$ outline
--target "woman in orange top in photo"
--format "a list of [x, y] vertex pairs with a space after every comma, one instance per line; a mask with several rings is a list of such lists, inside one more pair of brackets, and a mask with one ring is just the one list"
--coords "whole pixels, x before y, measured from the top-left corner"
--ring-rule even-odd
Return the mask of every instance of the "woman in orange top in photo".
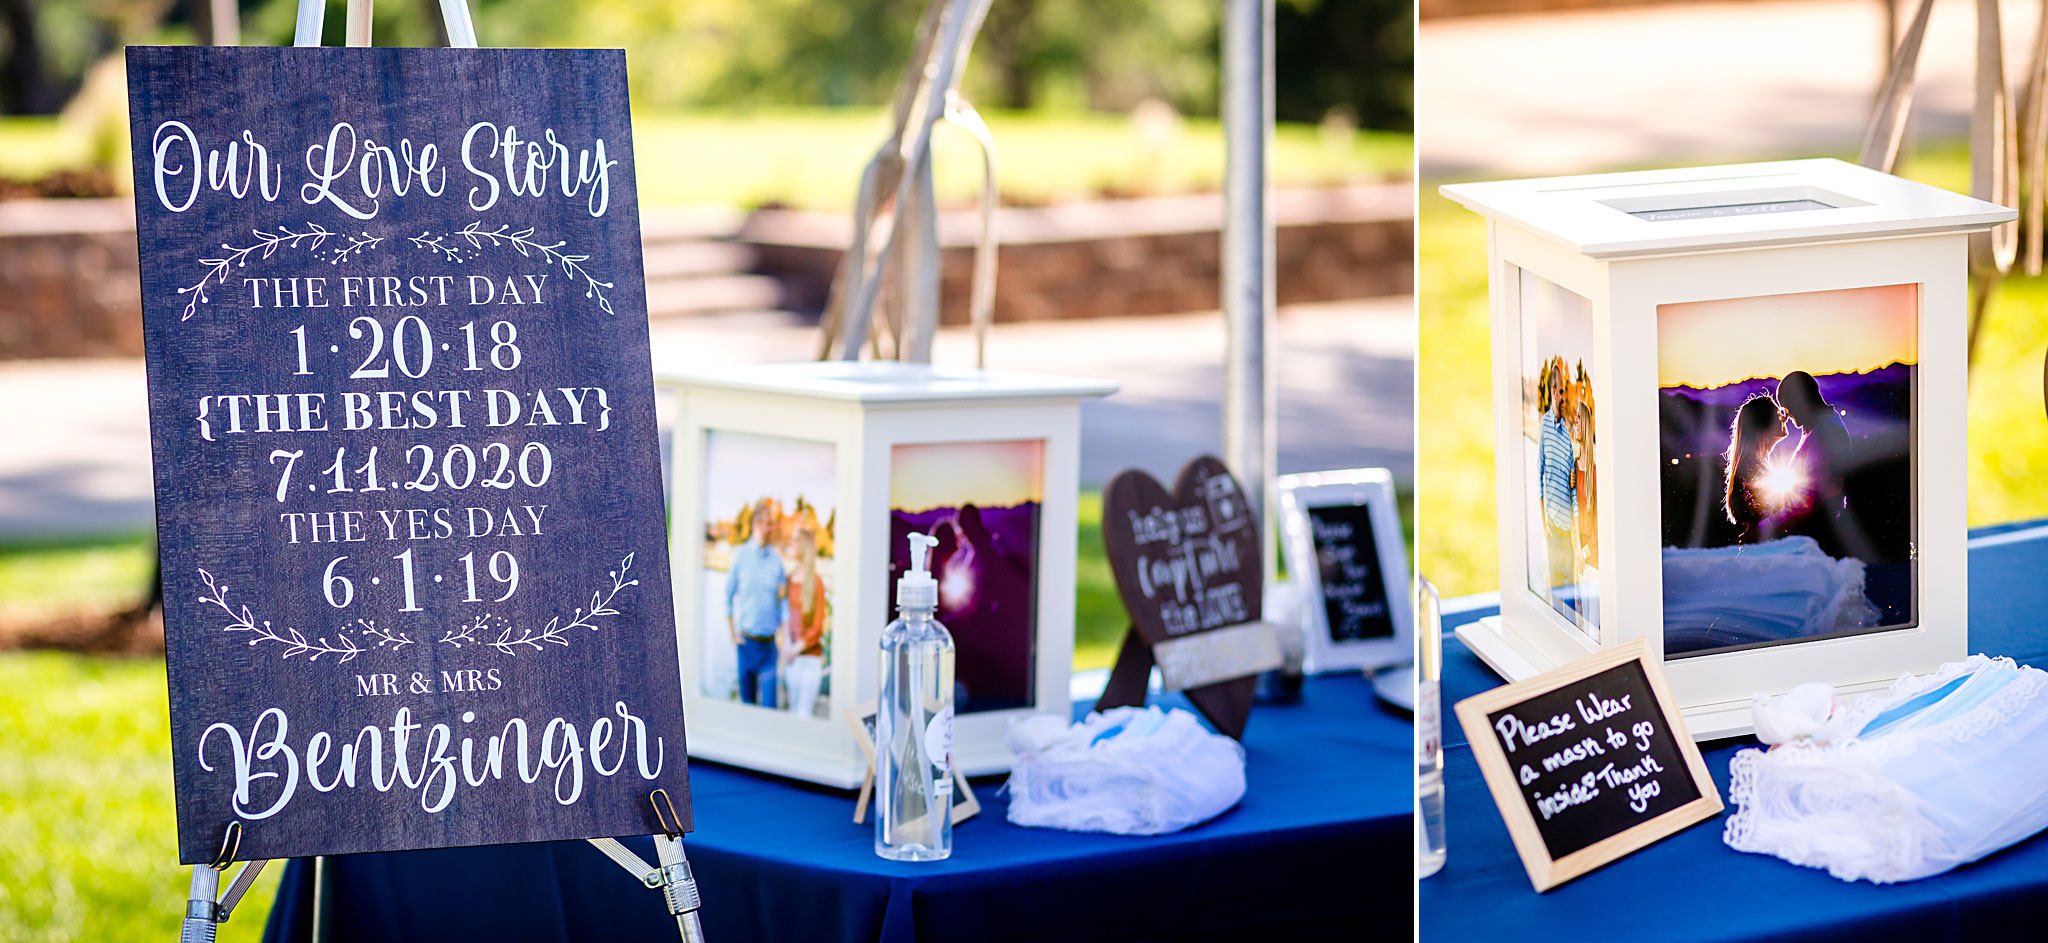
[[798, 560], [791, 571], [787, 587], [788, 613], [781, 642], [786, 669], [787, 708], [790, 712], [802, 716], [813, 716], [824, 673], [824, 636], [830, 608], [825, 583], [817, 568], [819, 554], [815, 535], [809, 528], [799, 528], [793, 537]]

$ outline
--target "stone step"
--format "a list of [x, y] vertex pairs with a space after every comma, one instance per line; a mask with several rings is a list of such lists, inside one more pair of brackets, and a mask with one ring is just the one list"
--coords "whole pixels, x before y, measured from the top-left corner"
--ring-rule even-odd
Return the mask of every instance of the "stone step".
[[755, 269], [758, 251], [749, 245], [717, 240], [690, 239], [670, 241], [646, 241], [643, 246], [645, 276], [650, 281], [667, 278], [747, 273]]
[[784, 292], [779, 281], [767, 275], [735, 273], [686, 277], [655, 278], [650, 274], [647, 280], [648, 309], [650, 318], [689, 316], [713, 312], [745, 310], [777, 309], [784, 305]]
[[642, 208], [641, 225], [643, 241], [650, 245], [676, 241], [718, 239], [731, 236], [739, 230], [749, 215], [746, 210], [723, 206], [647, 206]]

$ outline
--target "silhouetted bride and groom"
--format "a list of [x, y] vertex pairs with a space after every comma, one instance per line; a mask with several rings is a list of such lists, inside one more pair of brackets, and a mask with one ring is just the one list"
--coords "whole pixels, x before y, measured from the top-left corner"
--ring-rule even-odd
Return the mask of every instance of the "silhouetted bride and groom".
[[[1845, 477], [1854, 464], [1853, 444], [1841, 414], [1824, 398], [1812, 374], [1795, 370], [1781, 379], [1774, 394], [1759, 393], [1742, 404], [1732, 424], [1724, 485], [1723, 510], [1729, 521], [1741, 529], [1736, 543], [1755, 544], [1794, 534], [1812, 536], [1834, 555], [1841, 555], [1840, 525], [1849, 508]], [[1800, 433], [1798, 440], [1785, 447], [1793, 429]]]
[[1783, 376], [1773, 392], [1759, 392], [1741, 404], [1730, 427], [1720, 511], [1739, 530], [1732, 544], [1691, 549], [1667, 548], [1664, 553], [1666, 653], [1684, 654], [1875, 628], [1882, 618], [1866, 594], [1868, 542], [1857, 525], [1848, 482], [1858, 468], [1855, 446], [1840, 409], [1826, 400], [1812, 374], [1796, 370]]

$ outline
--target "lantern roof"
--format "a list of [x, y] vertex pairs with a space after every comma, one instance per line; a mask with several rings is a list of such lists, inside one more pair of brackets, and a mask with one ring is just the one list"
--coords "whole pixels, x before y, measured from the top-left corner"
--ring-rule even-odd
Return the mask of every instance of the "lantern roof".
[[1604, 260], [1985, 230], [2016, 218], [2016, 210], [1831, 158], [1457, 184], [1440, 187], [1446, 197], [1490, 219], [1517, 226], [1590, 257]]
[[1115, 393], [1118, 385], [1110, 381], [1011, 371], [995, 371], [894, 361], [843, 361], [834, 360], [760, 364], [714, 368], [657, 369], [658, 382], [689, 387], [800, 395], [868, 404], [914, 404], [937, 401], [1060, 399], [1075, 400], [1103, 397]]

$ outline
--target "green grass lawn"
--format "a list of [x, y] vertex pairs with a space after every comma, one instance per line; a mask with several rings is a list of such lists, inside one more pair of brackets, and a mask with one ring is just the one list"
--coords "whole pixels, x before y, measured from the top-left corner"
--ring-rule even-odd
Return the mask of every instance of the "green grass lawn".
[[[1498, 584], [1484, 224], [1480, 218], [1436, 194], [1437, 181], [1420, 187], [1419, 298], [1418, 508], [1420, 568], [1447, 596], [1495, 590]], [[2042, 386], [2044, 348], [2048, 350], [2048, 277], [2008, 279], [1994, 294], [1972, 372], [1969, 408], [1969, 507], [1972, 526], [2048, 515], [2048, 420], [2044, 420]], [[1968, 191], [1967, 153], [1959, 144], [1923, 149], [1902, 168], [1902, 175], [1960, 192]]]
[[0, 546], [0, 622], [13, 623], [51, 617], [81, 610], [114, 611], [140, 601], [147, 591], [155, 548], [148, 535]]
[[[0, 942], [173, 940], [190, 871], [177, 865], [165, 670], [162, 658], [108, 658], [52, 652], [0, 652]], [[64, 612], [117, 609], [140, 598], [154, 548], [145, 537], [0, 548], [0, 615], [16, 620]], [[1125, 623], [1101, 540], [1101, 495], [1087, 493], [1081, 500], [1076, 608], [1076, 668], [1105, 668], [1113, 661]], [[259, 939], [282, 868], [274, 864], [221, 935], [223, 942]]]
[[[84, 657], [64, 653], [0, 653], [0, 940], [23, 943], [83, 941], [165, 941], [175, 939], [184, 908], [189, 869], [177, 866], [165, 674], [162, 660]], [[259, 940], [281, 868], [272, 865], [219, 936], [222, 941]]]
[[[772, 109], [747, 112], [639, 112], [633, 120], [640, 200], [649, 205], [715, 203], [752, 206], [773, 202], [824, 210], [850, 210], [863, 166], [884, 137], [886, 113], [878, 109]], [[1223, 176], [1224, 150], [1220, 126], [1214, 119], [1185, 119], [1177, 131], [1149, 143], [1125, 115], [1102, 113], [989, 112], [985, 116], [997, 145], [1001, 192], [1012, 202], [1037, 204], [1110, 192], [1125, 195], [1165, 194], [1217, 189]], [[1412, 137], [1402, 133], [1366, 131], [1331, 138], [1311, 124], [1279, 126], [1270, 159], [1278, 186], [1306, 186], [1406, 177], [1411, 164]], [[84, 136], [50, 118], [0, 117], [0, 176], [29, 177], [86, 161], [91, 150]], [[979, 151], [965, 132], [943, 125], [935, 137], [935, 174], [942, 201], [953, 205], [976, 198], [982, 173]]]
[[88, 161], [88, 146], [83, 136], [62, 125], [53, 117], [0, 116], [0, 177], [29, 178], [68, 166], [73, 166]]

